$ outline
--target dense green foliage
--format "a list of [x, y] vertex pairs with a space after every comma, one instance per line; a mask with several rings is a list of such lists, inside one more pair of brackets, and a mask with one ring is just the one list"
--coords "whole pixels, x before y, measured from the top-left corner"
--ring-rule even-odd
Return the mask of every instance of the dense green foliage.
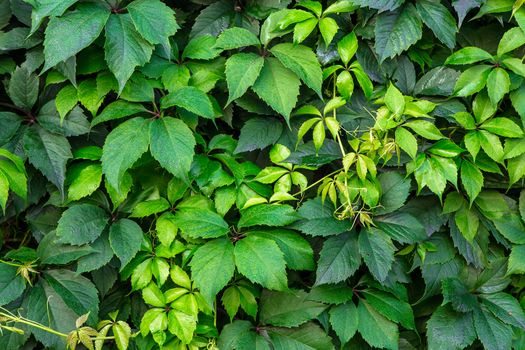
[[0, 73], [3, 83], [0, 101], [0, 349], [218, 349], [222, 350], [439, 349], [525, 350], [525, 131], [525, 8], [522, 0], [358, 0], [316, 1], [268, 0], [125, 0], [0, 0]]

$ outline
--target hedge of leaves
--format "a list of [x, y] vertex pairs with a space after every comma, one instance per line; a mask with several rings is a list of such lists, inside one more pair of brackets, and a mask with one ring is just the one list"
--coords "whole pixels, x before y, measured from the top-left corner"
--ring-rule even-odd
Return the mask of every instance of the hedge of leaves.
[[525, 135], [523, 129], [525, 121], [525, 7], [522, 0], [354, 0], [320, 1], [264, 0], [132, 0], [0, 0], [0, 209], [0, 349], [187, 349], [230, 350], [431, 349], [525, 349]]

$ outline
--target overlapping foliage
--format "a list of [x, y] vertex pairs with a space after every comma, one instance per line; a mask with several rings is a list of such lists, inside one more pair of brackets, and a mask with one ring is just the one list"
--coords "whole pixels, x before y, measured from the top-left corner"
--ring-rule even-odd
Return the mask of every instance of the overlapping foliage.
[[322, 1], [260, 0], [125, 1], [111, 0], [0, 0], [0, 74], [4, 82], [0, 102], [0, 307], [1, 349], [152, 349], [289, 350], [318, 349], [525, 349], [524, 279], [525, 269], [525, 136], [523, 130], [525, 119], [525, 9], [521, 0], [350, 0]]

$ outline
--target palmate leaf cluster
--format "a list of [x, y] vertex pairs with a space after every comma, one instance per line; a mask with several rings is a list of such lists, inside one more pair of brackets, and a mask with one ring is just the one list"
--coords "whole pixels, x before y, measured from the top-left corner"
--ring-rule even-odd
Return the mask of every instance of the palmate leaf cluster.
[[522, 1], [504, 0], [218, 0], [167, 1], [155, 0], [0, 0], [0, 237], [0, 349], [157, 349], [284, 350], [375, 349], [525, 349], [525, 187], [525, 63], [525, 8]]

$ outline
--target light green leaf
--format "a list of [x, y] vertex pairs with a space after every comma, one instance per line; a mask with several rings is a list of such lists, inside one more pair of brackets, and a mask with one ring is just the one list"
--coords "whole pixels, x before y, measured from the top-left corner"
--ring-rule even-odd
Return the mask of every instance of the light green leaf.
[[397, 116], [401, 116], [405, 109], [405, 101], [403, 95], [397, 88], [394, 84], [390, 84], [386, 92], [384, 99], [385, 104], [392, 113]]
[[480, 192], [482, 188], [484, 179], [482, 173], [477, 166], [470, 162], [466, 160], [464, 160], [461, 165], [460, 174], [463, 185], [470, 199], [471, 204]]
[[143, 132], [149, 127], [147, 119], [138, 117], [129, 120], [121, 124], [111, 131], [107, 137], [104, 144], [102, 158], [101, 157], [103, 171], [109, 184], [119, 193], [121, 192], [121, 185], [125, 172], [148, 150], [149, 140], [149, 136], [147, 132]]
[[418, 149], [417, 140], [413, 135], [413, 134], [406, 129], [402, 127], [397, 127], [395, 131], [395, 138], [396, 144], [412, 158], [415, 158]]
[[446, 59], [445, 64], [456, 64], [458, 65], [475, 63], [481, 61], [492, 60], [492, 55], [486, 51], [478, 47], [472, 46], [467, 46], [455, 52]]
[[490, 73], [487, 80], [487, 89], [488, 95], [493, 104], [497, 104], [509, 91], [510, 87], [510, 79], [508, 73], [503, 69], [499, 67], [495, 67]]
[[497, 50], [497, 56], [501, 56], [504, 54], [514, 50], [524, 45], [525, 43], [525, 34], [520, 27], [514, 27], [504, 33], [500, 40]]
[[501, 162], [503, 158], [504, 154], [503, 147], [499, 139], [496, 135], [484, 130], [482, 130], [477, 133], [480, 144], [481, 147], [490, 158], [497, 162]]
[[347, 65], [355, 54], [358, 47], [358, 43], [357, 38], [355, 32], [351, 32], [338, 41], [337, 45], [337, 49], [340, 57], [344, 64]]
[[501, 136], [513, 138], [518, 138], [523, 136], [523, 132], [520, 126], [519, 127], [516, 123], [509, 119], [504, 117], [497, 117], [489, 120], [481, 125], [481, 128], [486, 130], [494, 134]]
[[485, 86], [488, 77], [493, 67], [486, 65], [477, 65], [467, 69], [463, 72], [461, 74], [456, 82], [454, 89], [454, 95], [463, 97], [468, 96], [480, 91]]
[[339, 27], [337, 23], [333, 18], [329, 17], [324, 17], [319, 20], [319, 29], [322, 37], [326, 46], [329, 46], [338, 30], [339, 30]]
[[83, 3], [78, 5], [74, 11], [69, 12], [62, 16], [58, 17], [51, 17], [45, 31], [44, 49], [45, 61], [43, 72], [73, 56], [91, 44], [97, 39], [109, 18], [110, 10], [101, 5], [93, 3]]
[[197, 37], [191, 39], [185, 47], [181, 57], [183, 58], [200, 59], [205, 60], [209, 60], [216, 57], [220, 54], [221, 50], [215, 46], [216, 42], [216, 37], [209, 35], [205, 35]]
[[192, 274], [192, 278], [203, 296], [211, 305], [216, 295], [230, 280], [233, 276], [235, 270], [234, 247], [228, 238], [224, 237], [207, 242], [196, 251], [190, 263]]
[[239, 272], [253, 282], [261, 285], [265, 288], [275, 290], [287, 290], [286, 262], [282, 252], [275, 241], [255, 235], [249, 235], [237, 242], [234, 249], [235, 263]]
[[238, 53], [231, 56], [226, 62], [225, 72], [229, 96], [226, 105], [228, 105], [234, 100], [242, 96], [255, 82], [260, 73], [264, 63], [264, 59], [260, 56], [253, 53]]
[[68, 188], [68, 199], [74, 201], [78, 200], [91, 194], [99, 187], [102, 179], [102, 168], [100, 164], [83, 163], [81, 167], [71, 168], [70, 169], [71, 174], [67, 174], [70, 180], [70, 184]]
[[421, 136], [427, 139], [432, 140], [437, 140], [441, 139], [445, 137], [439, 130], [435, 125], [435, 124], [426, 120], [419, 119], [417, 120], [412, 120], [403, 124], [406, 127], [410, 128], [415, 132]]
[[69, 112], [77, 105], [78, 101], [77, 89], [72, 85], [67, 85], [59, 91], [56, 96], [55, 102], [57, 110], [60, 116], [60, 120], [63, 121], [67, 114]]
[[284, 116], [287, 123], [289, 123], [290, 114], [296, 103], [299, 92], [300, 80], [291, 70], [282, 65], [278, 59], [274, 58], [267, 58], [259, 76], [252, 88], [262, 100], [269, 104], [275, 111]]
[[292, 71], [308, 86], [320, 96], [322, 95], [321, 91], [322, 81], [322, 72], [321, 67], [314, 52], [309, 47], [302, 45], [296, 45], [289, 43], [282, 43], [272, 47], [270, 51], [275, 55], [284, 66]]
[[213, 110], [213, 107], [209, 98], [204, 92], [194, 87], [187, 86], [189, 87], [183, 87], [165, 96], [161, 100], [161, 108], [166, 109], [173, 106], [177, 106], [204, 118], [213, 118], [215, 114]]
[[105, 51], [105, 58], [110, 70], [115, 76], [118, 82], [120, 94], [137, 66], [142, 66], [149, 61], [152, 53], [153, 46], [144, 39], [136, 30], [130, 14], [112, 14], [109, 19], [105, 28], [106, 38], [104, 47]]

